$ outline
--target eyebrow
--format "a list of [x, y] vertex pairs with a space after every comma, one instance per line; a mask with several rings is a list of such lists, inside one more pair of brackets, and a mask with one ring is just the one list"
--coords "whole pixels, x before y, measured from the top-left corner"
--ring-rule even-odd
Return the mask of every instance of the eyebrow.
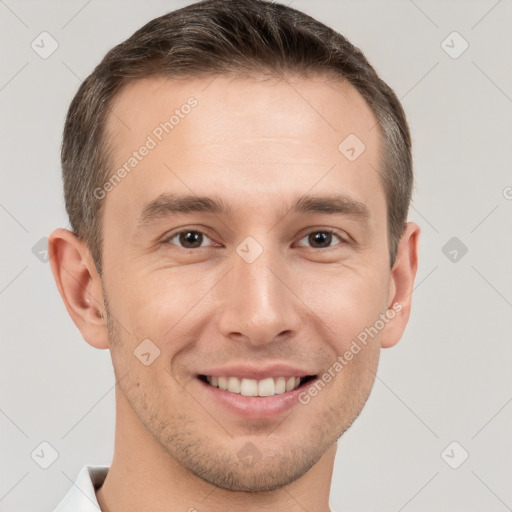
[[[234, 210], [219, 197], [213, 197], [189, 195], [181, 195], [164, 193], [144, 206], [139, 216], [137, 227], [141, 228], [159, 220], [178, 214], [202, 212], [229, 217], [234, 217]], [[282, 217], [288, 213], [311, 213], [340, 214], [362, 219], [368, 218], [369, 214], [368, 208], [362, 203], [344, 195], [304, 195], [295, 200], [292, 205], [284, 210]]]

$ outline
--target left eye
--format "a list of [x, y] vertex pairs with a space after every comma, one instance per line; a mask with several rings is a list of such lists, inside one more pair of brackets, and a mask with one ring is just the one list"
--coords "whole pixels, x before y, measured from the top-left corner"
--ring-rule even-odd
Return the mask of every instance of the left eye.
[[333, 237], [337, 238], [339, 242], [343, 243], [343, 240], [337, 235], [333, 232], [328, 230], [320, 230], [311, 232], [300, 240], [307, 240], [307, 242], [311, 244], [312, 248], [320, 249], [323, 248], [330, 247]]
[[[203, 247], [203, 240], [212, 240], [203, 233], [199, 231], [193, 230], [186, 230], [176, 234], [167, 240], [167, 242], [174, 243], [177, 245], [180, 244], [183, 248], [187, 249], [191, 249]], [[177, 238], [177, 242], [173, 242], [176, 240]]]

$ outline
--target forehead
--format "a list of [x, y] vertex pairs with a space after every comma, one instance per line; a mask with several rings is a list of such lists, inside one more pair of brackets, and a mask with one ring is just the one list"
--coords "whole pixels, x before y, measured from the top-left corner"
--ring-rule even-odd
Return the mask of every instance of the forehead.
[[[151, 133], [158, 124], [169, 120], [174, 113], [180, 118], [190, 110], [186, 105], [195, 102], [199, 108], [193, 108], [193, 117], [216, 122], [226, 136], [270, 138], [274, 135], [282, 138], [284, 131], [291, 137], [311, 138], [314, 131], [324, 136], [324, 149], [331, 141], [335, 145], [348, 129], [366, 141], [378, 134], [375, 117], [364, 99], [354, 87], [340, 78], [335, 80], [326, 76], [315, 76], [304, 78], [291, 75], [280, 78], [240, 78], [218, 75], [199, 78], [170, 79], [160, 76], [155, 76], [128, 82], [115, 97], [107, 122], [107, 133], [116, 148], [123, 148], [127, 143], [138, 144], [140, 132]], [[197, 143], [215, 142], [221, 131], [211, 124], [195, 123], [193, 119], [185, 124], [192, 125]], [[174, 132], [173, 136], [183, 132], [183, 128]]]
[[107, 120], [107, 134], [113, 157], [113, 173], [124, 168], [123, 176], [107, 196], [107, 204], [124, 203], [126, 212], [142, 209], [143, 205], [163, 192], [183, 192], [206, 196], [214, 188], [229, 197], [235, 208], [246, 206], [248, 196], [256, 209], [266, 198], [270, 201], [287, 193], [297, 196], [314, 187], [333, 192], [333, 187], [340, 188], [339, 193], [351, 192], [355, 199], [365, 202], [365, 195], [383, 195], [382, 186], [378, 177], [380, 137], [375, 117], [366, 102], [354, 87], [341, 80], [334, 81], [325, 77], [302, 78], [290, 76], [279, 79], [257, 79], [211, 76], [203, 78], [171, 80], [163, 77], [151, 77], [128, 83], [116, 97]]

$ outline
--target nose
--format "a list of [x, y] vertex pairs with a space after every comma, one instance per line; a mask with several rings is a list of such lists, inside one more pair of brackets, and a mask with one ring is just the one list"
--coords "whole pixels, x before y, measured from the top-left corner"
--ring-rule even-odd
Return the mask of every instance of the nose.
[[232, 269], [222, 281], [222, 286], [218, 291], [221, 305], [219, 317], [219, 328], [223, 336], [238, 341], [243, 341], [255, 346], [262, 346], [284, 337], [293, 337], [298, 333], [301, 322], [300, 301], [294, 286], [293, 273], [283, 260], [275, 251], [265, 249], [254, 261], [249, 262], [234, 252], [232, 258]]

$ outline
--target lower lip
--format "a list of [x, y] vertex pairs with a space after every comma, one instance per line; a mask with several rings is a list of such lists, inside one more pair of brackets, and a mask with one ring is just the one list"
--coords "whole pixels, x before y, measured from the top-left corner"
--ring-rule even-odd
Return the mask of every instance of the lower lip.
[[198, 378], [197, 380], [204, 390], [214, 401], [230, 411], [238, 415], [248, 419], [271, 419], [289, 410], [299, 403], [298, 396], [309, 386], [314, 382], [313, 380], [291, 391], [266, 397], [252, 396], [246, 396], [236, 393], [229, 392], [213, 386], [212, 386]]

